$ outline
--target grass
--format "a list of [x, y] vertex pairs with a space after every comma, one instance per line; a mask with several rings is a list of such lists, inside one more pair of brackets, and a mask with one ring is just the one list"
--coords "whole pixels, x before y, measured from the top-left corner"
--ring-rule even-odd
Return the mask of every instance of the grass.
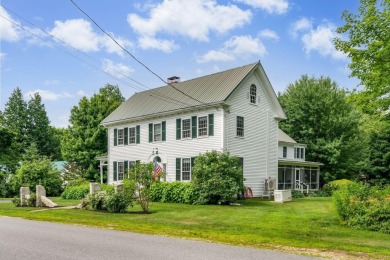
[[[289, 203], [280, 204], [269, 201], [256, 199], [243, 201], [244, 206], [216, 206], [210, 205], [202, 206], [162, 203], [153, 203], [151, 207], [152, 214], [137, 214], [141, 209], [137, 206], [129, 209], [128, 214], [115, 214], [69, 209], [62, 209], [33, 212], [36, 208], [16, 208], [10, 203], [0, 203], [0, 215], [38, 220], [90, 226], [149, 234], [165, 235], [169, 236], [203, 240], [234, 245], [277, 250], [303, 254], [308, 254], [332, 258], [390, 259], [390, 235], [376, 232], [357, 230], [341, 225], [332, 205], [331, 198], [301, 198]], [[64, 200], [57, 198], [52, 199], [61, 206], [77, 205], [80, 201]]]

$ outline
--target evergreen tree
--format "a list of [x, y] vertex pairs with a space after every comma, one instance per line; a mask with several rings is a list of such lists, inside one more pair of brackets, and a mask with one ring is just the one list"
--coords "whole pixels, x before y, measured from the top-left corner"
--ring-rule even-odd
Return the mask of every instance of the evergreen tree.
[[107, 152], [107, 131], [104, 127], [100, 126], [100, 122], [121, 104], [124, 100], [117, 86], [107, 85], [100, 89], [98, 94], [93, 95], [90, 99], [83, 97], [80, 101], [78, 105], [72, 108], [70, 118], [70, 123], [71, 123], [61, 141], [61, 149], [63, 157], [66, 161], [75, 163], [81, 167], [84, 172], [86, 172], [86, 178], [93, 180], [99, 178], [99, 173], [97, 169], [98, 163], [95, 158], [98, 156]]

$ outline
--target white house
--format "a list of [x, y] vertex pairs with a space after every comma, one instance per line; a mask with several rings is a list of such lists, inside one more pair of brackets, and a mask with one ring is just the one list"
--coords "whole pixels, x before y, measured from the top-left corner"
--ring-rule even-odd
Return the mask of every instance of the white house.
[[[190, 181], [192, 177], [191, 167], [196, 156], [207, 151], [216, 150], [220, 151], [227, 150], [232, 154], [240, 157], [246, 186], [251, 188], [254, 196], [260, 196], [265, 189], [265, 180], [270, 178], [277, 180], [280, 149], [278, 145], [279, 131], [278, 122], [286, 117], [282, 109], [261, 64], [257, 62], [252, 64], [186, 81], [180, 82], [178, 77], [169, 78], [170, 84], [166, 86], [134, 94], [100, 123], [108, 129], [108, 156], [100, 158], [102, 164], [108, 165], [108, 183], [114, 184], [122, 180], [127, 169], [136, 161], [147, 162], [159, 162], [166, 173], [166, 181]], [[288, 188], [285, 184], [285, 177], [283, 187]]]

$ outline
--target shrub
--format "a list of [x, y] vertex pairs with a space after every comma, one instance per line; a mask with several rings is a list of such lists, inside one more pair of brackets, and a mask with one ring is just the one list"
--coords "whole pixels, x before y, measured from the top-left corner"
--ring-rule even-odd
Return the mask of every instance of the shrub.
[[194, 190], [198, 196], [195, 202], [197, 204], [225, 204], [236, 201], [237, 195], [244, 192], [243, 176], [242, 167], [239, 166], [239, 158], [235, 156], [231, 156], [228, 152], [223, 152], [211, 151], [196, 157], [194, 165], [192, 169], [192, 181], [194, 186]]
[[178, 203], [193, 204], [196, 199], [194, 188], [192, 183], [188, 182], [187, 183], [183, 182], [158, 182], [152, 184], [151, 189], [151, 201], [158, 202]]
[[125, 194], [122, 192], [115, 192], [107, 195], [104, 202], [108, 212], [117, 213], [124, 213], [129, 206], [132, 205], [132, 202], [126, 198]]
[[66, 187], [66, 188], [76, 186], [85, 185], [89, 184], [89, 181], [84, 178], [80, 178], [82, 177], [75, 179], [74, 179], [70, 181], [67, 182]]
[[82, 203], [82, 208], [84, 208], [88, 210], [106, 210], [105, 199], [106, 201], [107, 192], [105, 191], [101, 191], [93, 194], [88, 194], [86, 198], [82, 200], [81, 205]]
[[334, 191], [339, 190], [339, 189], [348, 185], [354, 182], [351, 181], [346, 179], [340, 179], [342, 180], [337, 180], [331, 181], [326, 184], [322, 187], [322, 191], [324, 194], [328, 194], [328, 196], [332, 196]]
[[115, 191], [115, 189], [113, 185], [105, 184], [99, 184], [100, 187], [102, 191], [108, 191], [106, 192], [110, 193]]
[[358, 183], [352, 183], [345, 186], [334, 192], [334, 201], [337, 212], [341, 220], [346, 224], [357, 228], [383, 232], [384, 233], [390, 233], [390, 186], [380, 190], [377, 186], [367, 187], [365, 185]]
[[306, 196], [300, 191], [298, 190], [291, 190], [292, 196], [292, 198], [302, 198]]
[[27, 206], [30, 207], [36, 207], [36, 194], [32, 192], [31, 191], [29, 198], [27, 200]]
[[73, 186], [67, 186], [61, 196], [64, 199], [82, 199], [86, 197], [88, 195], [89, 191], [89, 184], [81, 184], [83, 185]]
[[20, 196], [15, 196], [14, 198], [13, 196], [12, 202], [16, 207], [20, 207], [21, 205], [21, 201]]

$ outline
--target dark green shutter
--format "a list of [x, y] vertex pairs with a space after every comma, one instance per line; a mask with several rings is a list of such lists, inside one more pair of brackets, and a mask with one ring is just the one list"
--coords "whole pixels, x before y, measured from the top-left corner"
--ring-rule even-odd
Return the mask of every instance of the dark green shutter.
[[210, 136], [214, 136], [214, 114], [209, 114], [208, 117], [208, 122], [209, 120], [208, 125], [209, 123], [208, 127], [209, 131], [208, 135]]
[[153, 125], [151, 122], [149, 125], [149, 143], [153, 142]]
[[181, 181], [181, 158], [176, 158], [176, 181]]
[[124, 129], [124, 145], [128, 145], [128, 132], [129, 132], [127, 127], [125, 128]]
[[244, 158], [243, 157], [239, 157], [239, 161], [238, 164], [243, 170], [244, 164]]
[[191, 171], [190, 169], [191, 181], [193, 177], [193, 171], [192, 170], [194, 165], [195, 159], [197, 157], [191, 157]]
[[181, 119], [179, 118], [180, 119], [176, 119], [176, 140], [180, 140], [181, 138]]
[[128, 165], [129, 167], [129, 162], [128, 161], [124, 161], [124, 176], [126, 176], [127, 175], [128, 177], [128, 167], [129, 169]]
[[163, 121], [162, 124], [162, 141], [166, 141], [166, 121]]
[[140, 144], [140, 125], [137, 125], [136, 128], [136, 144]]
[[192, 138], [197, 138], [197, 116], [193, 116], [192, 119]]
[[117, 129], [114, 129], [114, 146], [117, 146]]
[[113, 180], [116, 181], [117, 181], [117, 163], [115, 160], [113, 163]]

